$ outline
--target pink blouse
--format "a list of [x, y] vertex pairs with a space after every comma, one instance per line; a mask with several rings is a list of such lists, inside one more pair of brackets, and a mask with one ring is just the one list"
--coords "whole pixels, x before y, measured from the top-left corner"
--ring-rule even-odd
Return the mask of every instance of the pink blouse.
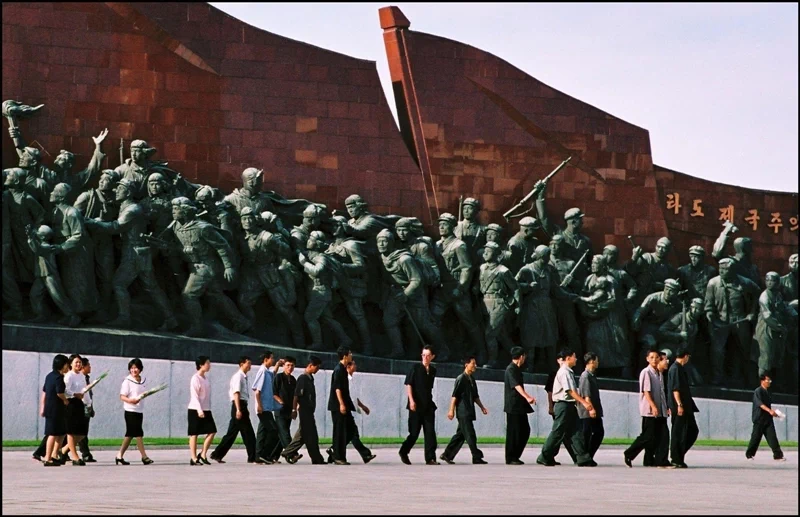
[[209, 380], [197, 373], [192, 376], [190, 387], [190, 399], [188, 409], [207, 411], [211, 411], [210, 399], [211, 401], [211, 388]]

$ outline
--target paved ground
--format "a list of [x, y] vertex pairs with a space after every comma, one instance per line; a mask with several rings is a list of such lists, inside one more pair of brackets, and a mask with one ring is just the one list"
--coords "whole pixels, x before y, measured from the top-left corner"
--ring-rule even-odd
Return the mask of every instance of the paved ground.
[[[632, 470], [623, 466], [621, 449], [601, 449], [596, 458], [599, 468], [580, 468], [570, 465], [548, 468], [534, 464], [540, 447], [529, 445], [522, 459], [528, 464], [517, 467], [503, 465], [503, 448], [484, 446], [488, 466], [469, 465], [469, 452], [463, 449], [457, 458], [458, 465], [424, 466], [420, 446], [411, 452], [412, 466], [401, 465], [395, 448], [375, 448], [378, 457], [369, 466], [354, 462], [351, 466], [312, 466], [305, 457], [296, 465], [255, 466], [246, 464], [243, 449], [231, 450], [224, 465], [189, 467], [187, 450], [152, 450], [153, 465], [143, 466], [135, 449], [126, 454], [131, 466], [114, 466], [114, 451], [98, 451], [95, 456], [100, 462], [83, 467], [46, 468], [30, 459], [30, 452], [3, 452], [3, 514], [230, 514], [457, 514], [608, 513], [629, 514], [677, 513], [688, 514], [798, 514], [798, 452], [787, 452], [788, 462], [776, 463], [764, 446], [753, 463], [746, 460], [742, 451], [708, 450], [691, 451], [687, 460], [691, 468], [682, 471], [641, 468], [641, 455]], [[354, 450], [348, 453], [350, 461], [359, 460]], [[570, 460], [563, 451], [558, 460]]]

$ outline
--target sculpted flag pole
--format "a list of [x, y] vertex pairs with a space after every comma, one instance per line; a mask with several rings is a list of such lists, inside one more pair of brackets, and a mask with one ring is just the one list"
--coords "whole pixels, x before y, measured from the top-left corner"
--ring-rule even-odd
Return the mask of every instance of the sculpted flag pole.
[[575, 264], [575, 265], [568, 275], [564, 277], [564, 280], [560, 283], [561, 287], [566, 287], [572, 282], [574, 273], [579, 269], [582, 264], [589, 253], [588, 249], [582, 256]]
[[[503, 214], [504, 219], [508, 222], [512, 218], [520, 217], [525, 214], [511, 215], [517, 210], [526, 204], [531, 199], [538, 194], [538, 189], [534, 188], [519, 202]], [[564, 168], [572, 158], [572, 156], [570, 156], [562, 162], [550, 173], [543, 179], [541, 184], [546, 185], [548, 181]]]
[[44, 106], [44, 103], [34, 107], [22, 104], [21, 101], [7, 100], [2, 103], [2, 115], [8, 120], [10, 127], [14, 128], [17, 127], [16, 120], [19, 118], [29, 118]]

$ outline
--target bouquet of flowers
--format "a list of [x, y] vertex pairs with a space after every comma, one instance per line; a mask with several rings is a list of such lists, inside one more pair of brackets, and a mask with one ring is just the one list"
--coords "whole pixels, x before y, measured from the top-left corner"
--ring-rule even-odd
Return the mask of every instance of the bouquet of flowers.
[[141, 400], [154, 394], [167, 388], [168, 384], [164, 383], [151, 389], [146, 391], [140, 395], [139, 395], [138, 399]]
[[99, 375], [97, 379], [96, 379], [85, 387], [81, 392], [81, 393], [85, 394], [95, 387], [98, 383], [108, 376], [109, 371], [107, 371]]

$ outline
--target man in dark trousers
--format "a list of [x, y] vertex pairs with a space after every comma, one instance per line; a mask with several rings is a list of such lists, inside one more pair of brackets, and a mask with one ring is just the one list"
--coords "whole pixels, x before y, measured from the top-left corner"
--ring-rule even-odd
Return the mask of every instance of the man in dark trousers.
[[261, 356], [261, 365], [254, 380], [252, 388], [257, 410], [258, 424], [256, 441], [257, 457], [272, 464], [276, 458], [272, 456], [279, 442], [278, 429], [274, 419], [273, 411], [280, 410], [281, 407], [273, 397], [273, 386], [274, 378], [284, 361], [280, 360], [273, 365], [274, 360], [272, 351], [266, 351]]
[[[347, 443], [352, 444], [361, 457], [365, 464], [376, 458], [376, 455], [372, 454], [371, 450], [361, 442], [355, 418], [352, 411], [348, 412]], [[346, 366], [348, 374], [349, 387], [351, 391], [351, 399], [352, 401], [354, 391], [356, 393], [355, 400], [356, 411], [360, 413], [363, 411], [368, 416], [371, 410], [358, 398], [359, 392], [353, 389], [355, 385], [353, 377], [357, 369], [355, 360], [351, 360]], [[327, 463], [334, 463], [333, 448], [331, 447], [326, 450], [328, 456]]]
[[[548, 413], [554, 421], [555, 417], [555, 403], [552, 397], [553, 393], [553, 387], [556, 375], [561, 366], [562, 362], [560, 351], [556, 353], [556, 361], [558, 365], [558, 369], [550, 372], [545, 383], [544, 388], [547, 395], [548, 403]], [[563, 444], [574, 464], [577, 464], [577, 460], [570, 441]], [[555, 461], [556, 466], [562, 463]]]
[[292, 408], [299, 416], [299, 426], [291, 442], [284, 450], [282, 454], [290, 464], [296, 463], [300, 456], [298, 452], [301, 447], [305, 445], [313, 464], [326, 464], [319, 450], [319, 438], [314, 413], [316, 406], [316, 393], [313, 375], [319, 371], [322, 362], [319, 357], [311, 356], [303, 374], [297, 379]]
[[[286, 356], [283, 360], [283, 373], [279, 374], [276, 373], [273, 382], [273, 398], [280, 405], [280, 409], [273, 412], [279, 439], [269, 459], [275, 462], [277, 462], [283, 449], [289, 446], [292, 440], [290, 429], [291, 427], [291, 421], [297, 417], [297, 413], [293, 408], [293, 402], [297, 381], [292, 375], [297, 360], [291, 356]], [[295, 462], [303, 456], [298, 454], [292, 458]]]
[[255, 433], [253, 429], [248, 408], [248, 402], [250, 390], [247, 381], [247, 374], [251, 368], [251, 358], [242, 355], [239, 360], [239, 369], [233, 374], [229, 386], [229, 397], [231, 401], [231, 417], [228, 429], [225, 435], [209, 458], [220, 463], [225, 463], [223, 459], [233, 444], [240, 431], [247, 451], [247, 463], [265, 463], [256, 457], [255, 444]]
[[699, 430], [694, 413], [699, 411], [691, 394], [688, 371], [684, 366], [690, 361], [690, 354], [686, 348], [681, 348], [677, 350], [675, 362], [670, 366], [668, 376], [668, 399], [671, 412], [672, 426], [671, 457], [671, 464], [677, 468], [688, 468], [684, 460], [687, 452], [694, 444], [699, 434]]
[[356, 410], [350, 395], [348, 375], [346, 365], [352, 361], [352, 352], [348, 346], [340, 346], [337, 350], [338, 363], [332, 372], [330, 393], [328, 405], [328, 409], [331, 413], [333, 427], [332, 440], [332, 446], [335, 465], [349, 465], [346, 459], [346, 449], [348, 441], [348, 413]]
[[554, 459], [562, 442], [571, 442], [577, 461], [578, 466], [594, 467], [598, 464], [592, 460], [585, 445], [583, 437], [583, 429], [579, 426], [576, 405], [578, 403], [584, 406], [591, 418], [597, 417], [592, 403], [584, 399], [578, 392], [572, 368], [578, 362], [575, 352], [569, 349], [563, 349], [560, 354], [562, 363], [554, 381], [553, 394], [555, 417], [552, 429], [536, 461], [539, 465], [550, 466], [556, 466]]
[[664, 349], [659, 352], [659, 361], [656, 368], [658, 373], [660, 382], [661, 395], [666, 410], [660, 413], [655, 419], [657, 433], [658, 439], [654, 442], [645, 447], [645, 454], [643, 464], [645, 466], [664, 468], [676, 468], [669, 463], [670, 440], [670, 434], [667, 420], [671, 415], [669, 400], [672, 397], [668, 391], [668, 382], [667, 375], [669, 367], [669, 354], [671, 354], [670, 349]]
[[421, 356], [422, 361], [413, 365], [406, 377], [405, 381], [406, 391], [408, 398], [407, 408], [409, 412], [408, 422], [409, 434], [398, 452], [402, 462], [407, 465], [411, 464], [408, 454], [416, 442], [422, 429], [424, 433], [425, 460], [427, 465], [440, 465], [436, 458], [437, 439], [435, 429], [435, 412], [437, 408], [433, 400], [432, 392], [436, 374], [436, 368], [431, 364], [435, 356], [430, 346], [424, 346]]
[[632, 462], [639, 453], [647, 448], [656, 448], [661, 441], [663, 432], [657, 421], [658, 415], [665, 415], [667, 411], [667, 405], [661, 383], [661, 377], [658, 371], [658, 364], [661, 358], [659, 350], [650, 348], [647, 355], [648, 366], [643, 369], [639, 376], [639, 412], [642, 419], [642, 432], [624, 452], [624, 462], [628, 467], [632, 467]]
[[506, 369], [504, 376], [504, 410], [506, 418], [505, 462], [509, 465], [522, 465], [520, 458], [530, 436], [530, 424], [528, 420], [528, 414], [533, 413], [531, 405], [536, 403], [536, 399], [525, 391], [522, 371], [522, 367], [527, 359], [523, 347], [518, 346], [511, 349], [512, 361]]
[[455, 457], [466, 440], [471, 452], [473, 464], [486, 464], [482, 451], [478, 448], [476, 435], [473, 423], [476, 418], [475, 405], [479, 407], [484, 415], [488, 415], [488, 411], [483, 405], [479, 397], [477, 385], [473, 375], [477, 367], [475, 356], [470, 356], [463, 361], [465, 368], [464, 372], [456, 378], [447, 417], [451, 420], [458, 416], [458, 428], [444, 452], [439, 458], [449, 464], [453, 464]]
[[579, 394], [592, 404], [595, 410], [595, 414], [593, 418], [583, 405], [576, 405], [581, 426], [584, 436], [584, 442], [589, 454], [593, 459], [604, 438], [603, 413], [599, 387], [595, 372], [599, 366], [599, 357], [593, 352], [589, 351], [584, 356], [585, 369], [579, 378], [578, 389]]
[[754, 392], [752, 412], [752, 416], [753, 428], [750, 441], [746, 453], [747, 460], [753, 460], [761, 441], [763, 435], [765, 436], [768, 444], [773, 452], [773, 457], [775, 461], [786, 461], [779, 444], [774, 424], [773, 418], [777, 415], [776, 411], [771, 408], [771, 397], [768, 390], [772, 382], [770, 376], [763, 373], [760, 377], [760, 385]]

